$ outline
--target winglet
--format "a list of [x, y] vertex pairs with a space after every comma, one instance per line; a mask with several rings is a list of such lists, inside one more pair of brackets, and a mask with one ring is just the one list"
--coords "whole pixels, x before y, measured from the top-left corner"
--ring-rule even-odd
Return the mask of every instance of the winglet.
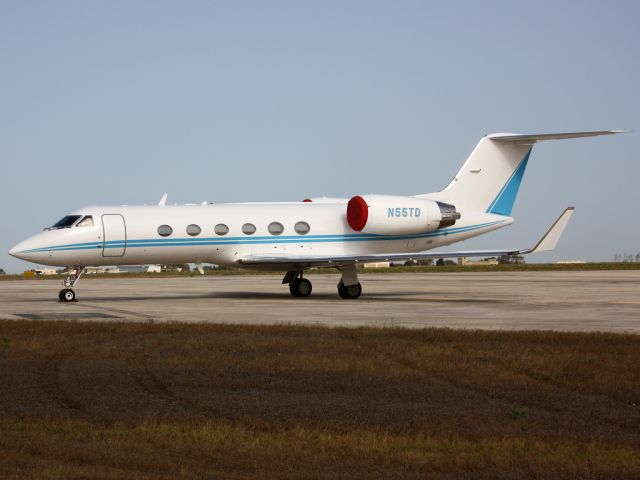
[[563, 212], [533, 248], [519, 251], [518, 253], [523, 254], [534, 253], [553, 250], [556, 246], [565, 228], [575, 209], [574, 207], [568, 207]]
[[165, 193], [160, 200], [158, 204], [160, 206], [164, 207], [166, 204], [167, 199], [168, 195], [168, 193]]

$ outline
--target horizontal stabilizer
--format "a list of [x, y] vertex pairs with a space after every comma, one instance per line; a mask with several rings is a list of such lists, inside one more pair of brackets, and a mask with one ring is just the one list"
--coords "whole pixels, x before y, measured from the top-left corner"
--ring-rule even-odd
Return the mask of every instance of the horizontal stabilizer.
[[628, 132], [624, 130], [605, 130], [603, 131], [591, 131], [579, 132], [561, 133], [539, 134], [514, 134], [508, 133], [502, 134], [498, 133], [489, 135], [486, 137], [496, 141], [516, 143], [531, 144], [542, 141], [588, 137], [623, 133]]

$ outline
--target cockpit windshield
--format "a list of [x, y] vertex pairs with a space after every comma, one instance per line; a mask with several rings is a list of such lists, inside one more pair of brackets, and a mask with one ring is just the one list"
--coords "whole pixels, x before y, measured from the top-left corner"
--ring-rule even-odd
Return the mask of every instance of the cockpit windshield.
[[90, 227], [94, 226], [93, 217], [90, 215], [84, 217], [81, 221], [76, 224], [76, 227]]
[[49, 228], [52, 229], [67, 228], [72, 226], [77, 220], [81, 218], [81, 216], [79, 215], [67, 215], [60, 220], [51, 227]]

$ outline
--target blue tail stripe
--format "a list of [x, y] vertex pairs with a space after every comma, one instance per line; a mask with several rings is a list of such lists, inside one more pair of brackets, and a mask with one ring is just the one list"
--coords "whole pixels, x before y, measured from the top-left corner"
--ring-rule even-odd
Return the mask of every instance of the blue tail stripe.
[[507, 216], [510, 216], [512, 211], [519, 188], [528, 162], [531, 151], [531, 149], [529, 149], [514, 172], [490, 205], [486, 211], [486, 213], [490, 213]]

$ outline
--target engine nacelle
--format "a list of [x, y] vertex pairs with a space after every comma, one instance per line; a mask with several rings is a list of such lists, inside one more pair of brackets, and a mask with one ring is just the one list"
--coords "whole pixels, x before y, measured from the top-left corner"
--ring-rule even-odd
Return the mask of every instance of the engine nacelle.
[[437, 230], [454, 224], [461, 214], [456, 211], [455, 206], [440, 202], [413, 197], [382, 195], [368, 195], [364, 196], [355, 196], [348, 201], [347, 208], [347, 220], [353, 230], [367, 233], [385, 235], [399, 235], [423, 233]]

